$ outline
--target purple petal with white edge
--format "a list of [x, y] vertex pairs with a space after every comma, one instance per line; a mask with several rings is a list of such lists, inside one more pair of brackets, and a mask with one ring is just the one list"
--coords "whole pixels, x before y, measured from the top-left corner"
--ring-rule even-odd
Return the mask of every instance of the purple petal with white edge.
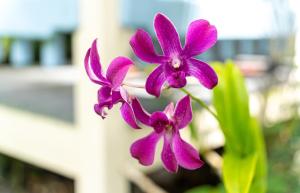
[[187, 83], [186, 79], [186, 75], [185, 72], [180, 71], [178, 72], [174, 72], [169, 76], [167, 78], [168, 84], [173, 88], [180, 88], [184, 87]]
[[132, 104], [131, 104], [136, 118], [142, 123], [148, 126], [150, 126], [149, 122], [150, 118], [150, 116], [148, 112], [144, 110], [144, 109], [141, 105], [138, 99], [136, 98], [135, 97], [132, 101]]
[[114, 89], [115, 88], [120, 87], [129, 69], [133, 64], [133, 63], [129, 58], [123, 57], [117, 57], [112, 61], [107, 70], [106, 76], [107, 78], [111, 83]]
[[112, 104], [115, 104], [119, 102], [124, 102], [124, 100], [120, 93], [120, 91], [112, 91], [111, 98]]
[[107, 109], [111, 109], [112, 108], [114, 103], [112, 101], [111, 88], [107, 86], [104, 86], [99, 89], [97, 95], [98, 93], [98, 105], [97, 103], [94, 107], [96, 113], [98, 114], [103, 118], [105, 118], [106, 114], [106, 112], [104, 110], [105, 106]]
[[107, 101], [102, 103], [96, 104], [94, 106], [94, 111], [99, 115], [103, 118], [101, 119], [105, 119], [107, 114], [105, 110], [108, 109], [109, 109], [113, 106], [112, 105], [110, 101]]
[[165, 74], [163, 70], [163, 66], [161, 65], [159, 65], [148, 77], [146, 81], [146, 86], [145, 84], [146, 90], [149, 94], [156, 96], [157, 97], [161, 96], [160, 95], [161, 89], [163, 85], [166, 80]]
[[97, 76], [96, 75], [91, 67], [90, 63], [89, 63], [91, 51], [91, 49], [88, 49], [86, 55], [84, 59], [84, 63], [86, 72], [91, 81], [97, 84], [104, 85], [108, 85], [108, 83], [106, 79], [102, 76], [100, 78]]
[[107, 114], [104, 110], [104, 107], [99, 105], [100, 104], [95, 104], [94, 106], [94, 110], [97, 114], [101, 116], [102, 119], [106, 119], [105, 118]]
[[111, 100], [111, 93], [112, 95], [111, 91], [112, 92], [110, 87], [106, 86], [101, 87], [98, 91], [98, 101], [99, 103], [109, 100]]
[[206, 88], [210, 89], [214, 88], [217, 84], [218, 83], [218, 79], [217, 75], [213, 69], [213, 68], [208, 65], [208, 64], [203, 62], [192, 58], [188, 60], [189, 64], [189, 73], [192, 77], [193, 76], [199, 80], [201, 84], [205, 86]]
[[119, 87], [120, 92], [119, 90], [119, 92], [121, 96], [121, 97], [125, 102], [130, 103], [131, 103], [131, 98], [126, 89], [121, 86], [122, 87]]
[[130, 41], [130, 44], [136, 56], [140, 58], [142, 60], [146, 62], [153, 63], [160, 63], [163, 61], [164, 57], [162, 56], [158, 56], [156, 53], [151, 37], [147, 32], [141, 29], [138, 29], [134, 35], [132, 37]]
[[186, 36], [186, 41], [183, 53], [186, 57], [192, 57], [200, 54], [204, 52], [210, 48], [216, 43], [217, 39], [217, 31], [215, 26], [211, 25], [208, 21], [204, 20], [196, 20], [191, 23], [188, 28]]
[[158, 40], [165, 55], [168, 56], [179, 55], [180, 52], [181, 54], [182, 49], [180, 41], [179, 35], [176, 30], [175, 27], [171, 21], [164, 15], [160, 13], [158, 13], [155, 17], [154, 22], [154, 26], [157, 36]]
[[175, 125], [177, 129], [181, 129], [187, 126], [192, 120], [192, 109], [191, 104], [190, 97], [187, 95], [179, 101], [178, 102], [176, 105], [174, 114], [173, 118], [175, 121]]
[[164, 168], [169, 172], [176, 173], [178, 169], [178, 164], [175, 157], [174, 153], [171, 146], [172, 146], [171, 136], [166, 136], [166, 134], [165, 133], [164, 140], [163, 149], [161, 154], [161, 158], [163, 163]]
[[166, 114], [162, 112], [161, 112], [157, 111], [159, 112], [154, 112], [151, 116], [149, 122], [149, 123], [154, 129], [157, 133], [159, 133], [166, 129], [170, 124], [170, 122]]
[[177, 132], [173, 137], [173, 150], [178, 164], [184, 168], [192, 170], [196, 169], [201, 167], [204, 163], [200, 158], [198, 151], [193, 147], [182, 139], [180, 136], [179, 132]]
[[97, 39], [95, 39], [92, 44], [90, 51], [90, 59], [91, 67], [94, 73], [100, 80], [105, 79], [102, 73], [101, 63], [100, 62], [100, 58], [98, 53], [97, 44]]
[[131, 146], [130, 150], [132, 157], [136, 158], [142, 165], [148, 166], [152, 164], [154, 160], [155, 151], [157, 143], [159, 140], [161, 135], [156, 133], [157, 132], [152, 132], [151, 134], [134, 142]]
[[172, 101], [170, 104], [166, 106], [163, 112], [169, 117], [172, 117], [174, 113], [174, 104]]
[[123, 118], [127, 123], [128, 124], [133, 128], [135, 129], [139, 129], [141, 128], [137, 125], [135, 116], [134, 115], [133, 111], [131, 107], [128, 103], [124, 102], [121, 107], [120, 109], [121, 113], [121, 114]]

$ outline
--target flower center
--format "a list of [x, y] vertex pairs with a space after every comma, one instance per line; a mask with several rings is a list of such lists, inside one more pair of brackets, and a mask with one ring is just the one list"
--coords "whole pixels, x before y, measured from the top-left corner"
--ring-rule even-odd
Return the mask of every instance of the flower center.
[[172, 129], [172, 125], [168, 124], [170, 125], [168, 125], [165, 127], [165, 131], [168, 133], [171, 133], [173, 128]]
[[172, 66], [176, 69], [180, 67], [181, 63], [181, 62], [178, 58], [174, 58], [173, 60], [172, 58]]
[[172, 138], [173, 134], [173, 129], [172, 125], [169, 125], [165, 127], [165, 135], [168, 140], [170, 140]]

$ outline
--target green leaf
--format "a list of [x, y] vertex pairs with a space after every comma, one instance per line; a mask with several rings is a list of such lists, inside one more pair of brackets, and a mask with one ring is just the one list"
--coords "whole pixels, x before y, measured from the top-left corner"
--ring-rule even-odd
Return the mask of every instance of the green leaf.
[[248, 96], [244, 81], [242, 76], [238, 68], [229, 60], [225, 65], [216, 65], [214, 66], [217, 72], [219, 78], [219, 82], [218, 86], [214, 89], [213, 102], [217, 112], [220, 122], [221, 129], [223, 130], [227, 142], [226, 144], [227, 148], [238, 153], [245, 155], [249, 153], [253, 150], [253, 143], [251, 142], [252, 134], [249, 128], [249, 122], [250, 118], [248, 100]]
[[267, 167], [266, 152], [264, 143], [264, 139], [262, 134], [262, 130], [258, 123], [257, 123], [256, 119], [252, 118], [251, 121], [251, 128], [254, 134], [253, 141], [253, 142], [256, 146], [255, 147], [258, 157], [256, 169], [254, 178], [250, 189], [250, 193], [262, 193], [266, 192], [267, 186], [267, 180], [266, 182], [267, 176]]
[[227, 61], [225, 65], [215, 64], [214, 66], [219, 78], [219, 85], [214, 89], [213, 96], [213, 104], [216, 110], [220, 126], [224, 134], [226, 143], [225, 146], [225, 155], [223, 165], [223, 180], [228, 193], [262, 193], [266, 192], [266, 186], [267, 166], [264, 140], [260, 126], [255, 119], [250, 116], [249, 105], [249, 98], [244, 79], [238, 68], [230, 61]]
[[234, 154], [230, 153], [226, 153], [224, 156], [223, 167], [223, 174], [224, 182], [226, 189], [228, 193], [248, 193], [254, 176], [257, 162], [257, 154], [253, 154], [249, 155], [246, 157], [240, 157]]
[[213, 186], [200, 186], [187, 191], [184, 193], [225, 193], [225, 189], [224, 189], [223, 185], [220, 185], [215, 187]]

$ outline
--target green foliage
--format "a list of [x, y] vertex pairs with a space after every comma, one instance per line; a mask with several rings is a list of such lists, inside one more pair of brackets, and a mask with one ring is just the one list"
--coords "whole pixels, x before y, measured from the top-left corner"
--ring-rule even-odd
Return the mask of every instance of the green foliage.
[[264, 193], [266, 189], [266, 164], [265, 147], [261, 129], [254, 118], [250, 117], [249, 106], [249, 98], [243, 77], [237, 67], [232, 62], [228, 61], [225, 65], [218, 63], [214, 66], [219, 78], [219, 85], [214, 89], [213, 96], [213, 104], [217, 112], [219, 123], [225, 137], [226, 142], [223, 166], [223, 179], [225, 187], [228, 193]]
[[225, 193], [225, 190], [223, 186], [221, 185], [216, 187], [210, 186], [202, 186], [194, 188], [184, 193]]
[[255, 172], [255, 168], [257, 163], [257, 156], [255, 153], [248, 155], [245, 157], [239, 157], [238, 155], [231, 153], [226, 153], [224, 156], [223, 167], [223, 171], [224, 183], [228, 191], [229, 189], [231, 193], [244, 193], [249, 192], [253, 177]]
[[295, 118], [274, 124], [264, 128], [266, 138], [266, 142], [268, 147], [268, 158], [269, 164], [268, 172], [270, 177], [268, 179], [268, 193], [300, 193], [299, 170], [299, 166], [295, 160], [295, 154], [299, 153], [300, 145], [300, 119], [295, 117]]
[[3, 53], [2, 53], [4, 58], [7, 58], [9, 53], [10, 48], [12, 41], [12, 39], [8, 37], [4, 37], [0, 39], [0, 42], [3, 46]]

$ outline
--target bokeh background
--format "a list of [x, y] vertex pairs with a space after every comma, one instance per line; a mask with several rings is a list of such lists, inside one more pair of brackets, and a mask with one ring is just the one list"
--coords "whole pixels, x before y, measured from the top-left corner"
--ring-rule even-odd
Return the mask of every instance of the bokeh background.
[[[300, 31], [298, 30], [300, 22], [300, 3], [295, 0], [152, 0], [0, 0], [0, 193], [121, 193], [160, 192], [181, 193], [202, 185], [219, 185], [220, 178], [207, 163], [204, 168], [192, 172], [181, 169], [177, 175], [169, 174], [163, 170], [158, 156], [153, 166], [145, 168], [139, 165], [129, 154], [130, 143], [148, 133], [149, 129], [142, 131], [132, 131], [121, 119], [117, 107], [110, 111], [107, 119], [103, 120], [93, 112], [93, 105], [96, 101], [97, 86], [91, 83], [84, 72], [83, 58], [92, 41], [97, 37], [102, 64], [106, 67], [115, 56], [124, 55], [132, 58], [137, 66], [131, 70], [129, 80], [142, 85], [150, 66], [140, 61], [133, 55], [128, 42], [137, 27], [143, 27], [155, 37], [152, 24], [154, 15], [160, 11], [173, 20], [183, 40], [189, 21], [200, 18], [206, 19], [217, 27], [219, 39], [215, 47], [198, 57], [206, 62], [232, 60], [241, 70], [245, 77], [250, 97], [251, 113], [259, 118], [265, 138], [268, 156], [268, 193], [300, 193], [300, 122], [299, 118], [300, 92]], [[225, 139], [217, 124], [211, 116], [199, 110], [196, 117], [196, 128], [201, 140], [193, 141], [189, 129], [183, 135], [200, 149], [212, 149], [222, 154]], [[159, 100], [155, 100], [141, 90], [134, 89], [129, 91], [138, 96], [149, 111], [162, 109], [167, 101], [176, 99], [179, 95], [167, 93]], [[211, 93], [200, 86], [190, 88], [210, 105]]]

